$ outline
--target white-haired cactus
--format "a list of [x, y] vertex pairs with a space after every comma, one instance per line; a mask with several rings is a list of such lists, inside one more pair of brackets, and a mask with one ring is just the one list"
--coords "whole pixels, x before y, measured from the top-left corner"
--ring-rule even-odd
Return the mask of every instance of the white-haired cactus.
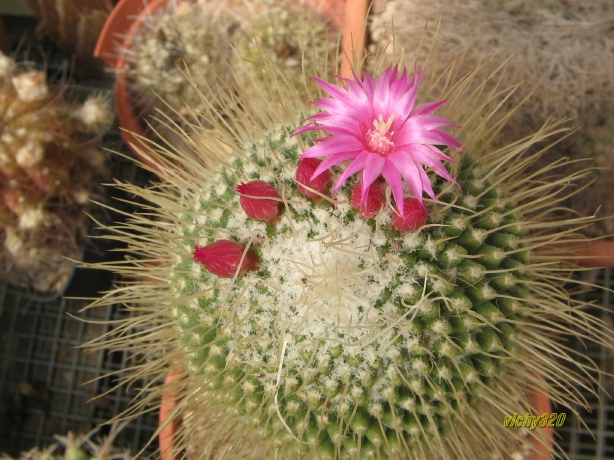
[[88, 224], [82, 210], [87, 209], [92, 196], [104, 174], [105, 158], [92, 142], [111, 121], [108, 101], [100, 96], [92, 96], [81, 104], [68, 103], [61, 93], [48, 84], [45, 73], [25, 64], [19, 65], [11, 58], [0, 53], [0, 239], [3, 245], [0, 255], [3, 275], [17, 284], [30, 286], [42, 291], [52, 291], [57, 288], [55, 278], [57, 272], [50, 260], [64, 266], [66, 256], [75, 257], [74, 248], [79, 237], [74, 232], [83, 233]]
[[[235, 0], [222, 4], [209, 0], [183, 0], [176, 3], [172, 2], [146, 18], [144, 27], [135, 38], [128, 56], [134, 67], [132, 72], [134, 93], [152, 115], [160, 110], [173, 117], [177, 114], [190, 117], [203, 112], [213, 99], [211, 92], [215, 90], [215, 78], [227, 78], [230, 73], [237, 79], [256, 79], [268, 81], [263, 53], [275, 66], [280, 66], [291, 81], [296, 85], [303, 81], [305, 66], [309, 73], [313, 71], [313, 61], [326, 55], [333, 56], [337, 39], [325, 17], [292, 2], [255, 0], [247, 2]], [[334, 71], [335, 63], [330, 62], [330, 69]]]
[[[132, 281], [97, 303], [124, 301], [142, 314], [118, 327], [116, 339], [102, 338], [90, 344], [96, 347], [136, 347], [149, 355], [134, 375], [174, 373], [179, 376], [163, 388], [177, 393], [177, 408], [171, 412], [182, 419], [174, 450], [191, 458], [506, 458], [527, 445], [526, 432], [503, 428], [504, 416], [532, 411], [531, 393], [541, 390], [558, 403], [582, 403], [576, 387], [589, 379], [562, 342], [570, 333], [605, 343], [600, 323], [581, 310], [583, 304], [570, 298], [564, 286], [572, 267], [561, 263], [547, 249], [551, 244], [574, 239], [573, 232], [588, 219], [567, 217], [556, 205], [566, 184], [580, 176], [557, 180], [549, 177], [558, 164], [526, 177], [523, 171], [543, 152], [533, 147], [563, 129], [555, 124], [505, 147], [493, 147], [493, 140], [507, 117], [492, 110], [501, 106], [491, 93], [470, 90], [471, 74], [440, 95], [449, 101], [415, 105], [421, 72], [410, 77], [394, 68], [362, 82], [346, 81], [347, 89], [320, 82], [332, 97], [316, 103], [327, 112], [314, 115], [301, 94], [287, 87], [272, 95], [250, 92], [251, 86], [231, 89], [252, 96], [246, 111], [236, 115], [231, 107], [218, 118], [216, 133], [182, 160], [179, 152], [157, 151], [147, 159], [158, 165], [176, 159], [177, 166], [163, 169], [160, 186], [146, 190], [129, 184], [121, 186], [151, 203], [145, 212], [115, 229], [114, 238], [127, 242], [138, 259], [115, 267], [120, 274], [141, 275], [142, 283]], [[546, 442], [545, 433], [537, 429], [529, 434], [537, 444]], [[451, 128], [458, 140], [442, 129], [450, 120], [462, 127]], [[300, 122], [310, 115], [312, 124], [298, 130]], [[330, 136], [312, 134], [318, 126]], [[159, 395], [155, 390], [144, 403]]]

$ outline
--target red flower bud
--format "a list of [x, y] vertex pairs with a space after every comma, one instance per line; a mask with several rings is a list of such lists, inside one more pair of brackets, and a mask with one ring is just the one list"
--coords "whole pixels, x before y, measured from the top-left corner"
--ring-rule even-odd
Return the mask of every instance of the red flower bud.
[[427, 222], [428, 214], [424, 205], [418, 200], [414, 198], [404, 198], [404, 215], [402, 216], [395, 212], [393, 218], [392, 226], [400, 232], [410, 232], [418, 230], [421, 227]]
[[381, 183], [375, 182], [371, 184], [367, 193], [365, 202], [361, 204], [362, 185], [360, 181], [359, 181], [352, 191], [352, 206], [357, 210], [361, 212], [365, 220], [368, 220], [377, 215], [385, 204], [386, 200], [384, 188], [383, 188]]
[[[281, 202], [277, 200], [281, 197], [273, 186], [263, 181], [255, 180], [247, 183], [242, 183], [236, 187], [236, 191], [241, 194], [240, 203], [248, 217], [266, 222], [270, 222], [280, 215], [281, 209]], [[269, 198], [277, 198], [275, 199], [267, 199]]]
[[314, 190], [322, 194], [325, 194], [330, 186], [331, 180], [330, 172], [327, 169], [311, 181], [312, 175], [320, 164], [322, 161], [315, 158], [305, 158], [300, 161], [296, 171], [296, 179], [299, 192], [306, 197], [317, 200], [321, 198], [311, 190]]
[[236, 274], [241, 275], [249, 271], [258, 269], [260, 262], [257, 255], [250, 250], [246, 252], [243, 246], [233, 241], [227, 240], [220, 240], [203, 247], [195, 246], [194, 260], [200, 263], [210, 272], [218, 276], [226, 278], [232, 278]]

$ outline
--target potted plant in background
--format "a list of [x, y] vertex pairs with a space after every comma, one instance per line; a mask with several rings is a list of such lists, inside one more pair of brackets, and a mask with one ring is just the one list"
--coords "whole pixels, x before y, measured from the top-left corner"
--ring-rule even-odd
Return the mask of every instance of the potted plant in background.
[[101, 192], [100, 183], [105, 174], [105, 155], [96, 148], [96, 140], [111, 122], [111, 116], [107, 102], [102, 96], [92, 96], [82, 103], [68, 102], [61, 90], [48, 84], [45, 72], [31, 68], [27, 63], [16, 63], [12, 58], [0, 53], [0, 216], [0, 277], [12, 284], [44, 294], [58, 293], [70, 278], [75, 263], [68, 259], [78, 259], [89, 223], [85, 211], [91, 209], [91, 200]]
[[[574, 234], [592, 219], [559, 213], [560, 191], [583, 176], [582, 172], [552, 180], [564, 160], [526, 174], [565, 130], [564, 123], [549, 123], [530, 135], [502, 145], [499, 136], [514, 109], [503, 104], [511, 89], [488, 86], [500, 76], [479, 80], [480, 68], [459, 77], [452, 63], [446, 73], [428, 73], [429, 61], [423, 68], [393, 66], [335, 84], [328, 78], [316, 80], [321, 89], [278, 84], [287, 80], [272, 67], [273, 91], [263, 92], [255, 79], [239, 83], [216, 78], [215, 109], [205, 109], [203, 134], [213, 128], [218, 133], [187, 156], [169, 146], [141, 151], [147, 163], [170, 165], [159, 173], [161, 184], [147, 189], [124, 183], [117, 186], [144, 199], [150, 205], [126, 224], [108, 228], [109, 235], [128, 244], [129, 262], [105, 266], [131, 280], [91, 306], [122, 303], [141, 315], [121, 322], [113, 335], [92, 341], [90, 348], [139, 349], [148, 357], [135, 366], [133, 380], [144, 374], [164, 379], [170, 368], [171, 376], [163, 386], [146, 389], [131, 414], [159, 404], [169, 416], [160, 430], [182, 421], [167, 455], [188, 457], [281, 458], [475, 458], [550, 451], [551, 432], [503, 429], [504, 416], [543, 409], [532, 395], [537, 391], [571, 407], [583, 404], [579, 388], [593, 385], [587, 370], [598, 370], [577, 361], [563, 343], [571, 334], [610, 347], [606, 326], [584, 311], [585, 304], [568, 295], [575, 265], [554, 261], [539, 249], [582, 239]], [[240, 112], [226, 102], [230, 96], [251, 102]]]
[[[266, 50], [265, 54], [297, 79], [303, 79], [303, 64], [309, 69], [312, 56], [320, 54], [335, 56], [330, 51], [336, 47], [336, 35], [332, 29], [339, 23], [334, 8], [328, 5], [342, 2], [311, 2], [265, 1], [259, 0], [248, 2], [236, 1], [221, 3], [207, 0], [171, 2], [164, 0], [145, 2], [138, 0], [122, 0], [113, 10], [99, 39], [95, 54], [116, 70], [116, 105], [123, 138], [137, 155], [146, 147], [139, 138], [160, 136], [169, 141], [181, 141], [181, 137], [174, 139], [174, 129], [167, 130], [167, 123], [160, 123], [155, 120], [172, 118], [182, 129], [189, 129], [189, 123], [203, 123], [193, 119], [212, 98], [209, 93], [215, 85], [207, 79], [212, 75], [224, 75], [230, 72], [238, 77], [238, 71], [246, 72], [243, 78], [258, 78], [266, 81], [266, 72], [261, 62], [254, 62], [253, 58], [258, 56], [257, 47]], [[250, 61], [251, 65], [237, 65], [242, 60]], [[187, 118], [187, 109], [181, 108], [188, 104], [192, 107]], [[336, 62], [330, 62], [331, 73], [336, 67]]]
[[115, 0], [26, 0], [38, 20], [37, 32], [38, 36], [53, 43], [67, 56], [71, 57], [76, 72], [81, 76], [100, 76], [104, 69], [104, 61], [94, 57], [93, 53], [98, 37], [107, 18], [115, 3]]

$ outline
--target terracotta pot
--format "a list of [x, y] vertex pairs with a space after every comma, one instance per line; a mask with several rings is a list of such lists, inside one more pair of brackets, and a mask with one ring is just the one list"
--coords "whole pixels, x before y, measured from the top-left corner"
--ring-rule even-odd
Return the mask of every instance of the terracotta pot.
[[[356, 63], [361, 64], [365, 55], [366, 39], [366, 23], [368, 12], [369, 0], [352, 0], [352, 7], [345, 8], [342, 43], [342, 59], [340, 72], [342, 77], [352, 79], [354, 70], [357, 66]], [[362, 65], [355, 70], [359, 77], [362, 77]]]
[[[120, 0], [109, 16], [104, 26], [94, 51], [95, 56], [104, 60], [109, 66], [117, 71], [115, 89], [115, 105], [122, 138], [139, 159], [154, 169], [160, 169], [149, 161], [142, 155], [150, 150], [142, 139], [146, 139], [143, 120], [132, 102], [130, 95], [129, 61], [126, 56], [126, 51], [131, 49], [134, 38], [145, 22], [146, 17], [167, 6], [170, 0]], [[339, 28], [343, 23], [343, 11], [345, 4], [345, 0], [313, 0], [306, 2], [302, 0], [291, 0], [299, 4], [303, 4], [311, 10], [322, 12], [332, 25]]]
[[130, 84], [128, 72], [130, 68], [126, 55], [126, 51], [131, 49], [134, 38], [142, 27], [147, 17], [168, 4], [168, 0], [120, 0], [109, 16], [104, 26], [94, 51], [95, 56], [104, 60], [109, 66], [117, 71], [115, 89], [115, 105], [122, 139], [139, 158], [151, 167], [158, 169], [143, 157], [142, 152], [148, 152], [149, 148], [143, 140], [145, 137], [144, 122], [135, 109], [130, 96], [129, 88]]
[[[162, 395], [159, 415], [159, 425], [163, 427], [158, 437], [159, 442], [160, 460], [180, 460], [182, 456], [178, 453], [173, 456], [173, 447], [175, 444], [175, 437], [181, 425], [181, 420], [174, 420], [166, 425], [166, 422], [172, 414], [177, 404], [177, 396], [175, 390], [169, 390]], [[174, 367], [165, 380], [165, 385], [169, 385], [178, 380], [181, 372], [180, 367]]]
[[614, 268], [614, 240], [595, 240], [576, 243], [566, 243], [556, 244], [548, 247], [549, 251], [553, 250], [560, 255], [560, 259], [565, 261], [572, 262], [584, 267], [603, 268]]
[[[548, 426], [546, 427], [536, 428], [543, 431], [544, 439], [544, 443], [540, 443], [537, 439], [532, 438], [534, 449], [531, 455], [531, 460], [551, 460], [554, 442], [554, 429]], [[550, 399], [543, 390], [531, 394], [531, 405], [534, 411], [534, 415], [537, 415], [546, 413], [548, 414], [552, 413], [552, 407]], [[535, 379], [543, 383], [544, 379], [540, 376]], [[539, 388], [543, 388], [542, 384]]]

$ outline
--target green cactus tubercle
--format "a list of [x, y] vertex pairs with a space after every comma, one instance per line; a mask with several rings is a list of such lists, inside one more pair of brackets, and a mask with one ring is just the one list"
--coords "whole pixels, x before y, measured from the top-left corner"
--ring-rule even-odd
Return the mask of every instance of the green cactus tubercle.
[[[244, 156], [234, 156], [204, 185], [199, 199], [180, 216], [182, 245], [176, 257], [171, 283], [178, 301], [172, 311], [182, 346], [188, 351], [190, 367], [209, 391], [247, 420], [252, 420], [262, 436], [321, 458], [387, 452], [392, 455], [407, 451], [411, 442], [444, 435], [455, 416], [480, 395], [483, 388], [506, 376], [529, 301], [524, 282], [530, 278], [524, 268], [529, 256], [518, 212], [502, 185], [492, 183], [467, 152], [453, 168], [460, 187], [440, 179], [432, 184], [441, 202], [429, 201], [429, 223], [416, 232], [401, 233], [391, 227], [391, 198], [377, 216], [367, 221], [350, 203], [351, 184], [343, 186], [334, 199], [315, 203], [298, 192], [294, 173], [308, 135], [291, 138], [292, 126], [283, 126], [248, 147]], [[260, 268], [232, 279], [219, 278], [194, 261], [192, 241], [201, 246], [229, 236], [259, 255]], [[275, 186], [283, 201], [283, 212], [276, 223], [250, 220], [239, 204], [236, 184], [257, 179]]]

